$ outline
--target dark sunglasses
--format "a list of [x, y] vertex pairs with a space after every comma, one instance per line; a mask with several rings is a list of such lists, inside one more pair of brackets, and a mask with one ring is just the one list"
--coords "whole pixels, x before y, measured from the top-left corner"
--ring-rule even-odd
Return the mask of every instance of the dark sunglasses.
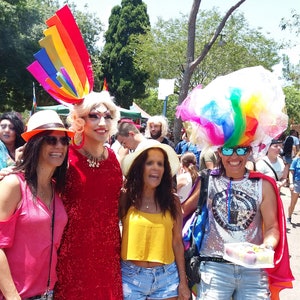
[[242, 147], [230, 148], [222, 147], [221, 149], [221, 153], [225, 156], [232, 156], [234, 152], [239, 156], [243, 156], [247, 154], [249, 152], [250, 148], [248, 147]]
[[58, 141], [64, 146], [65, 146], [69, 145], [70, 141], [70, 138], [67, 136], [63, 136], [58, 138], [54, 136], [44, 136], [43, 139], [48, 145], [55, 146], [57, 145]]

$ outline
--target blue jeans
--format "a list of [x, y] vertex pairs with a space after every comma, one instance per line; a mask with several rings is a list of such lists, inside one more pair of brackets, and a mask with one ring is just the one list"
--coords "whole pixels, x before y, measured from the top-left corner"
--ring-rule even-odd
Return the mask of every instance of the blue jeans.
[[237, 265], [228, 263], [208, 262], [203, 261], [200, 266], [201, 280], [200, 284], [197, 287], [197, 300], [203, 299], [216, 300], [246, 300], [270, 299], [270, 294], [268, 282], [268, 277], [266, 273], [263, 269], [252, 269]]
[[157, 267], [149, 268], [145, 268], [139, 267], [129, 261], [121, 261], [122, 274], [123, 292], [124, 300], [134, 300], [157, 299], [166, 299], [178, 296], [178, 291], [179, 279], [177, 267], [175, 261], [171, 264]]

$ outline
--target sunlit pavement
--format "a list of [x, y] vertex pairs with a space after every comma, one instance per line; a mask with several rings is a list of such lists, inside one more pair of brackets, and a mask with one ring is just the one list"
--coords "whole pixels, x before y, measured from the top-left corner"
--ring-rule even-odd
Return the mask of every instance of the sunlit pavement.
[[[300, 198], [299, 198], [292, 217], [292, 224], [287, 224], [287, 235], [288, 239], [290, 256], [291, 256], [290, 261], [292, 270], [295, 280], [293, 283], [293, 289], [287, 289], [283, 290], [280, 294], [280, 300], [300, 300]], [[289, 188], [282, 188], [282, 193], [281, 197], [284, 205], [285, 211], [287, 217], [287, 212], [290, 200], [290, 192]]]

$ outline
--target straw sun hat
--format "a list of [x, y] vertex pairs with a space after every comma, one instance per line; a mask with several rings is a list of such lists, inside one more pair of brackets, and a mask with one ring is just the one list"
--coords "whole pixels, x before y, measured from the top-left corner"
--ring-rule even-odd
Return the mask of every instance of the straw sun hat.
[[51, 110], [45, 110], [34, 113], [30, 118], [27, 125], [27, 131], [25, 132], [21, 135], [24, 140], [27, 141], [34, 136], [44, 131], [64, 131], [71, 139], [74, 135], [74, 132], [70, 130], [66, 129], [62, 121], [59, 116], [55, 111]]
[[168, 160], [170, 165], [172, 176], [176, 175], [180, 165], [178, 157], [176, 153], [173, 148], [166, 144], [158, 143], [156, 144], [150, 144], [141, 149], [127, 155], [126, 155], [121, 164], [123, 175], [127, 176], [128, 173], [132, 165], [136, 158], [146, 150], [152, 148], [152, 149], [159, 148], [165, 151], [168, 157]]

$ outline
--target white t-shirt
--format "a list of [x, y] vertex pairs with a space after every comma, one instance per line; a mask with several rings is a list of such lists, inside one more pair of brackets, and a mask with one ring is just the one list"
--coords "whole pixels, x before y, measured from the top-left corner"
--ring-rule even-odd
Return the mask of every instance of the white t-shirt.
[[266, 175], [275, 179], [276, 181], [276, 178], [273, 171], [271, 169], [263, 160], [266, 160], [272, 167], [276, 173], [279, 181], [281, 179], [283, 175], [283, 171], [285, 166], [283, 160], [279, 157], [278, 157], [276, 162], [272, 164], [267, 156], [263, 157], [263, 158], [256, 162], [256, 170]]
[[177, 175], [177, 182], [185, 182], [185, 185], [184, 185], [177, 190], [177, 193], [181, 203], [183, 203], [187, 198], [188, 197], [192, 187], [192, 178], [190, 173], [188, 172], [184, 173], [182, 173]]

